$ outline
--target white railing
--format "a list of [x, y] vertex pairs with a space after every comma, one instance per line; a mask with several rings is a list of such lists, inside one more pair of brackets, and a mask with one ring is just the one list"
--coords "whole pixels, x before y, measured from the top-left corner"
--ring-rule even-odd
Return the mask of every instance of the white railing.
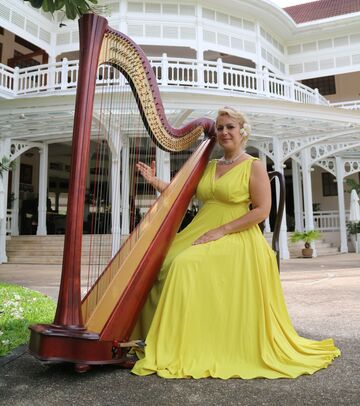
[[[313, 213], [314, 229], [321, 231], [339, 231], [340, 229], [339, 212], [335, 210], [331, 210], [329, 211], [314, 211]], [[345, 210], [345, 218], [348, 222], [349, 214], [349, 210]], [[303, 212], [303, 224], [305, 229], [305, 215]]]
[[[309, 104], [318, 104], [329, 105], [328, 101], [318, 93], [317, 89], [314, 90], [285, 76], [270, 73], [267, 69], [259, 70], [252, 68], [223, 63], [221, 59], [216, 62], [194, 60], [190, 59], [170, 58], [164, 55], [160, 58], [149, 58], [150, 62], [160, 86], [192, 87], [192, 88], [222, 90], [238, 93], [286, 100]], [[59, 92], [75, 92], [79, 68], [78, 61], [68, 61], [65, 57], [62, 62], [35, 66], [27, 68], [10, 68], [0, 63], [0, 95], [14, 98], [29, 95]], [[97, 85], [101, 87], [125, 82], [119, 72], [110, 66], [100, 66], [98, 72]]]
[[349, 101], [345, 102], [331, 103], [330, 106], [335, 107], [347, 109], [354, 110], [360, 110], [360, 100], [355, 100], [357, 101]]

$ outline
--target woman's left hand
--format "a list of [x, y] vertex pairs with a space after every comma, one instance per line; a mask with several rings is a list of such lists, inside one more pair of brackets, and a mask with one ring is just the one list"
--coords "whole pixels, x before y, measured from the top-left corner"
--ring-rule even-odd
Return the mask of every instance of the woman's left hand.
[[223, 237], [226, 234], [220, 229], [214, 229], [207, 232], [201, 236], [196, 240], [192, 243], [192, 245], [196, 245], [206, 243], [208, 242], [217, 240]]

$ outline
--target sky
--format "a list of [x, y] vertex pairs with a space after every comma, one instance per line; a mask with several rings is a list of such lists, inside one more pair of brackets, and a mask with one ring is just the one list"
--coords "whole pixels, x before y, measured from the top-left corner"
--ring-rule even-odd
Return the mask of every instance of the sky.
[[271, 0], [272, 2], [276, 4], [282, 8], [289, 6], [305, 3], [308, 3], [315, 0]]

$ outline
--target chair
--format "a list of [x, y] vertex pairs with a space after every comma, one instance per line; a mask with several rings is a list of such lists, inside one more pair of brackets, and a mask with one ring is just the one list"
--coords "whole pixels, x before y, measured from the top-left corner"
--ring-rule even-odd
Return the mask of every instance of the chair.
[[[279, 202], [275, 210], [275, 222], [272, 239], [272, 249], [276, 252], [276, 256], [278, 265], [279, 273], [280, 271], [280, 257], [279, 238], [285, 202], [285, 178], [283, 174], [277, 171], [272, 171], [268, 173], [270, 183], [276, 178], [278, 178], [280, 195], [279, 196]], [[264, 232], [265, 224], [264, 226], [264, 221], [259, 224], [259, 226], [262, 232]]]

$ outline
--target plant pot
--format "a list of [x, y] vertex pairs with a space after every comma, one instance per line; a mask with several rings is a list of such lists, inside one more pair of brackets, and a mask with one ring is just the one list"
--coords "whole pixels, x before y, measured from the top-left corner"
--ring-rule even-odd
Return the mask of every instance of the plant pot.
[[304, 248], [303, 247], [302, 252], [303, 257], [308, 258], [312, 258], [313, 253], [313, 249], [311, 248]]

